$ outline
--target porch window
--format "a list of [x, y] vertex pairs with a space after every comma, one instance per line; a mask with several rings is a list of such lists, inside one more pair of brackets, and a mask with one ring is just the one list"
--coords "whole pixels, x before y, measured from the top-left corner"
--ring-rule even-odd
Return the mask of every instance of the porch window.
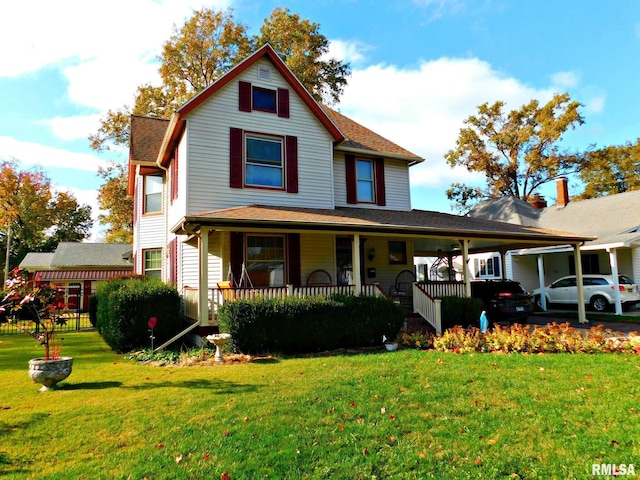
[[246, 185], [278, 188], [282, 188], [284, 184], [283, 165], [283, 138], [251, 135], [246, 135]]
[[374, 203], [374, 177], [373, 160], [368, 160], [358, 159], [356, 171], [357, 175], [357, 201], [359, 202]]
[[146, 175], [144, 178], [144, 213], [157, 213], [162, 211], [162, 196], [163, 180], [162, 176], [154, 175]]
[[157, 278], [161, 278], [162, 260], [162, 249], [150, 249], [144, 251], [144, 259], [143, 274], [148, 276]]
[[247, 263], [246, 267], [253, 286], [257, 287], [272, 286], [285, 286], [285, 247], [284, 236], [251, 235], [247, 235], [247, 251], [246, 255]]
[[389, 241], [389, 264], [400, 264], [407, 265], [407, 255], [406, 242], [402, 241]]

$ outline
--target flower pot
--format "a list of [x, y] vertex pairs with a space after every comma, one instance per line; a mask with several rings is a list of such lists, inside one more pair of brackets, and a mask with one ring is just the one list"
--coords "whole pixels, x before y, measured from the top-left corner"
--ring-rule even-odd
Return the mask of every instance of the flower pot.
[[397, 342], [393, 342], [391, 343], [386, 343], [384, 344], [387, 351], [393, 351], [397, 350], [398, 346], [398, 344]]
[[59, 359], [51, 360], [46, 360], [41, 358], [29, 360], [29, 376], [35, 383], [39, 383], [43, 385], [40, 391], [45, 391], [54, 386], [59, 382], [65, 379], [71, 374], [73, 359], [72, 357], [60, 357]]

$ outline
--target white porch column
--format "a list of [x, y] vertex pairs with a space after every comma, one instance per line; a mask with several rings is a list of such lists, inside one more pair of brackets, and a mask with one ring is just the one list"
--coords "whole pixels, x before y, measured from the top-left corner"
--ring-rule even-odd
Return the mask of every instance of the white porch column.
[[209, 303], [208, 292], [209, 288], [208, 281], [208, 260], [209, 238], [210, 227], [201, 227], [198, 243], [199, 271], [198, 294], [198, 318], [201, 326], [207, 326], [209, 321]]
[[354, 238], [352, 250], [352, 262], [353, 276], [355, 287], [355, 295], [359, 296], [362, 288], [361, 268], [360, 249], [360, 234], [354, 234]]
[[539, 283], [541, 300], [540, 301], [540, 305], [545, 312], [547, 310], [545, 286], [544, 258], [542, 254], [537, 255], [537, 260]]
[[588, 323], [588, 320], [586, 319], [585, 300], [584, 293], [583, 278], [581, 256], [580, 244], [575, 244], [574, 248], [575, 268], [576, 274], [576, 278], [578, 309], [578, 319], [580, 323]]
[[468, 266], [469, 254], [468, 250], [469, 244], [469, 240], [464, 239], [459, 241], [462, 247], [463, 267], [463, 271], [465, 287], [465, 297], [471, 297], [471, 291], [470, 274]]
[[503, 280], [507, 280], [506, 256], [506, 250], [502, 249], [501, 249], [499, 253], [500, 253], [501, 271], [501, 277]]
[[617, 250], [614, 248], [610, 249], [606, 249], [609, 255], [609, 259], [614, 285], [613, 283], [614, 291], [615, 311], [616, 315], [622, 315], [622, 307], [620, 295], [619, 284], [619, 276], [618, 267]]

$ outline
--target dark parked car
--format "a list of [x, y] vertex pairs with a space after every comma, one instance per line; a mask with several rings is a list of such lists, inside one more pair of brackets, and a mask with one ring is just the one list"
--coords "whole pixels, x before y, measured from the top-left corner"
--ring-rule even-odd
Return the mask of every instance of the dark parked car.
[[471, 282], [471, 291], [472, 297], [481, 299], [484, 303], [488, 319], [490, 323], [505, 321], [512, 323], [522, 323], [526, 322], [528, 316], [533, 312], [534, 308], [531, 294], [523, 289], [519, 282], [507, 280], [489, 280], [485, 281], [475, 281]]

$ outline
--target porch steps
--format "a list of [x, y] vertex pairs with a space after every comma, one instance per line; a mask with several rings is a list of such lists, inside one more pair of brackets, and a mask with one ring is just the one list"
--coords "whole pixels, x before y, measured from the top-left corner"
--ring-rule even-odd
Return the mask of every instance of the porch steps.
[[435, 333], [434, 327], [427, 322], [423, 317], [416, 313], [406, 312], [405, 315], [405, 320], [406, 330], [408, 333], [421, 332], [426, 332]]

